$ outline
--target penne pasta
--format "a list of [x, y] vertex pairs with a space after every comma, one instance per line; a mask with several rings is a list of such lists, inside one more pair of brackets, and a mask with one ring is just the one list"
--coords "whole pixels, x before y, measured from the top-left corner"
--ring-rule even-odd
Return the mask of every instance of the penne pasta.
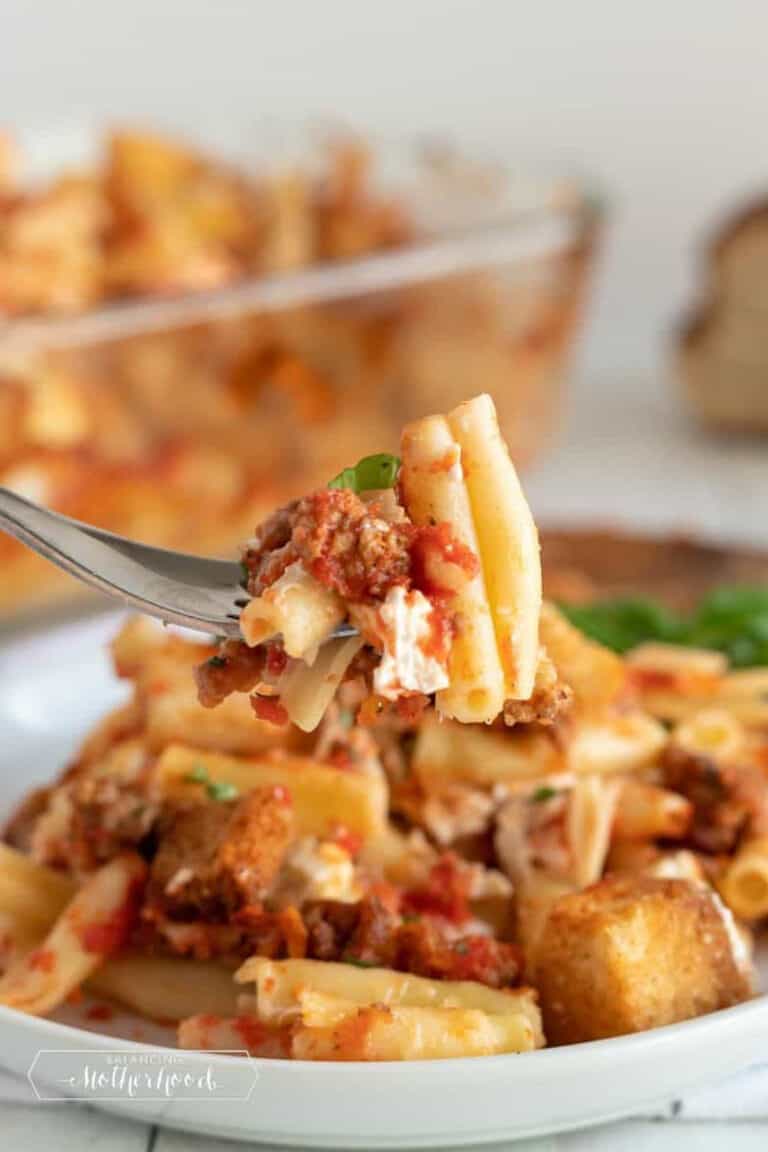
[[115, 858], [86, 880], [56, 921], [40, 946], [11, 967], [0, 981], [0, 1003], [34, 1015], [45, 1014], [63, 1001], [69, 993], [80, 986], [104, 960], [105, 956], [121, 946], [130, 923], [130, 916], [136, 888], [145, 878], [147, 865], [136, 855], [123, 855]]
[[667, 736], [663, 725], [640, 710], [628, 710], [607, 715], [603, 721], [597, 719], [577, 726], [568, 747], [567, 757], [569, 769], [575, 773], [624, 773], [641, 771], [654, 765], [666, 744]]
[[682, 722], [698, 716], [703, 711], [726, 711], [734, 723], [738, 723], [747, 728], [762, 729], [768, 725], [768, 704], [766, 700], [768, 683], [762, 670], [748, 670], [743, 672], [735, 672], [722, 677], [717, 683], [708, 685], [702, 691], [692, 691], [676, 685], [670, 686], [662, 683], [642, 686], [640, 694], [642, 705], [649, 713], [667, 722]]
[[70, 878], [34, 862], [30, 857], [14, 850], [7, 845], [0, 843], [0, 911], [12, 917], [19, 917], [45, 929], [56, 919], [77, 891], [76, 885]]
[[176, 745], [167, 749], [158, 760], [154, 770], [153, 787], [158, 795], [196, 795], [200, 790], [193, 777], [202, 770], [212, 782], [229, 785], [243, 793], [264, 785], [280, 785], [288, 790], [292, 799], [298, 834], [323, 836], [341, 825], [364, 838], [377, 836], [386, 828], [387, 794], [385, 782], [381, 776], [345, 769], [341, 769], [306, 758], [278, 754], [260, 759], [233, 758]]
[[158, 622], [147, 617], [136, 615], [126, 621], [111, 642], [110, 651], [117, 674], [122, 678], [137, 679], [146, 671], [157, 667], [160, 662], [168, 669], [173, 669], [176, 674], [185, 673], [212, 652], [211, 646], [191, 642], [166, 631]]
[[763, 919], [768, 915], [768, 837], [749, 841], [741, 846], [736, 855], [727, 865], [718, 883], [718, 888], [723, 899], [735, 916], [750, 922]]
[[657, 642], [648, 642], [637, 646], [625, 657], [631, 669], [673, 678], [691, 688], [698, 686], [702, 688], [717, 682], [728, 670], [728, 660], [722, 653], [711, 650]]
[[[215, 963], [168, 956], [157, 956], [126, 952], [108, 958], [90, 974], [86, 983], [90, 989], [118, 1001], [130, 1009], [150, 1018], [180, 1020], [199, 1012], [231, 1015], [237, 1008], [237, 992], [232, 969]], [[38, 864], [4, 845], [0, 845], [0, 883], [0, 913], [14, 948], [23, 953], [42, 946], [47, 931], [78, 891], [71, 879]]]
[[686, 720], [676, 725], [672, 733], [672, 742], [673, 746], [693, 756], [702, 756], [718, 760], [728, 760], [741, 754], [744, 749], [746, 741], [746, 734], [743, 724], [734, 717], [732, 713], [722, 708], [709, 708], [696, 713]]
[[595, 883], [602, 875], [610, 842], [611, 830], [620, 785], [618, 781], [606, 779], [600, 776], [583, 776], [576, 779], [569, 796], [566, 814], [566, 832], [573, 863], [571, 878], [575, 886], [582, 887]]
[[45, 934], [45, 929], [35, 920], [13, 916], [0, 910], [0, 973], [7, 971], [41, 943]]
[[461, 781], [486, 786], [520, 780], [530, 780], [566, 771], [566, 754], [564, 748], [555, 742], [547, 731], [517, 728], [507, 731], [437, 721], [431, 717], [425, 717], [417, 731], [411, 764], [414, 774], [425, 788], [450, 781]]
[[693, 806], [688, 799], [673, 791], [639, 780], [627, 779], [621, 782], [613, 825], [613, 834], [620, 840], [682, 839], [689, 828], [693, 813]]
[[209, 1051], [237, 1054], [245, 1052], [252, 1056], [269, 1059], [288, 1058], [291, 1054], [291, 1030], [280, 1026], [268, 1027], [245, 1013], [237, 1016], [206, 1012], [200, 1012], [180, 1021], [177, 1036], [178, 1045], [182, 1050]]
[[362, 640], [357, 636], [344, 639], [333, 639], [324, 644], [311, 666], [304, 663], [298, 663], [283, 676], [280, 683], [280, 699], [291, 721], [303, 732], [311, 732], [316, 729], [338, 689], [350, 664], [362, 646]]
[[421, 831], [413, 829], [408, 833], [404, 833], [389, 822], [380, 834], [365, 842], [360, 856], [361, 864], [374, 874], [383, 876], [392, 883], [403, 886], [413, 887], [425, 882], [430, 869], [437, 859], [437, 852]]
[[718, 702], [744, 724], [750, 727], [763, 727], [768, 725], [768, 669], [745, 669], [730, 672], [724, 679], [718, 698]]
[[405, 1007], [359, 1006], [313, 994], [307, 996], [307, 1010], [311, 1020], [332, 1019], [328, 1024], [300, 1025], [293, 1034], [292, 1055], [295, 1059], [381, 1061], [442, 1059], [530, 1051], [536, 1047], [533, 1028], [523, 1015], [490, 1015], [474, 1009]]
[[301, 960], [274, 961], [259, 957], [251, 957], [236, 971], [235, 978], [239, 984], [255, 982], [259, 1017], [268, 1022], [281, 1022], [302, 1017], [301, 996], [307, 991], [360, 1006], [373, 1003], [391, 1006], [433, 1008], [454, 1008], [475, 1009], [493, 1015], [520, 1014], [528, 1020], [539, 1043], [539, 1017], [534, 995], [530, 989], [497, 990], [475, 982], [431, 980], [382, 968], [357, 968], [346, 964]]
[[194, 747], [236, 755], [256, 755], [278, 747], [300, 748], [303, 742], [301, 734], [289, 728], [282, 728], [256, 718], [248, 695], [240, 693], [231, 694], [215, 709], [205, 709], [199, 704], [192, 679], [188, 677], [183, 685], [164, 683], [160, 689], [147, 694], [143, 701], [146, 742], [151, 751], [159, 753], [170, 744], [185, 743]]
[[[405, 427], [401, 443], [402, 460], [400, 482], [406, 507], [413, 522], [418, 525], [450, 522], [455, 536], [479, 557], [479, 547], [462, 468], [461, 452], [445, 417], [433, 416]], [[458, 591], [452, 602], [458, 620], [449, 659], [450, 686], [437, 693], [437, 708], [445, 716], [466, 723], [493, 721], [502, 709], [505, 697], [505, 682], [482, 569]]]
[[345, 610], [340, 597], [320, 584], [297, 562], [287, 568], [280, 578], [257, 597], [251, 600], [242, 612], [240, 618], [241, 632], [248, 646], [254, 646], [281, 634], [286, 655], [312, 663], [318, 648], [344, 618]]
[[292, 1024], [291, 1056], [298, 1059], [324, 1060], [329, 1059], [387, 1060], [443, 1058], [451, 1056], [530, 1050], [543, 1044], [540, 1016], [531, 990], [498, 991], [472, 982], [434, 981], [380, 968], [350, 969], [349, 965], [298, 960], [277, 962], [253, 956], [236, 972], [238, 983], [256, 982], [256, 1020], [271, 1027]]
[[561, 740], [537, 726], [524, 726], [505, 732], [437, 722], [426, 717], [417, 734], [412, 760], [413, 772], [425, 787], [447, 781], [462, 781], [488, 787], [561, 774], [620, 773], [638, 771], [653, 765], [666, 742], [666, 734], [662, 725], [638, 710], [605, 715], [602, 719], [586, 720], [576, 725], [572, 734]]
[[216, 963], [178, 957], [145, 955], [129, 952], [110, 958], [88, 978], [88, 988], [115, 1000], [137, 1013], [150, 1019], [180, 1021], [199, 1013], [229, 1016], [237, 1011], [237, 991], [231, 968]]
[[631, 681], [646, 709], [667, 721], [683, 721], [705, 710], [726, 711], [733, 720], [751, 728], [760, 728], [768, 724], [768, 671], [760, 668], [729, 671], [727, 660], [721, 653], [654, 643], [639, 646], [626, 657]]
[[626, 674], [623, 662], [619, 656], [588, 638], [566, 620], [554, 605], [544, 601], [541, 608], [539, 631], [542, 646], [554, 664], [561, 680], [571, 688], [576, 703], [582, 712], [598, 712], [613, 703], [624, 689]]
[[481, 564], [496, 635], [498, 651], [504, 673], [506, 698], [527, 700], [532, 695], [539, 656], [539, 618], [541, 606], [541, 572], [538, 535], [515, 470], [500, 432], [493, 403], [489, 395], [481, 395], [455, 409], [447, 417], [451, 432], [460, 446], [462, 466], [479, 547]]

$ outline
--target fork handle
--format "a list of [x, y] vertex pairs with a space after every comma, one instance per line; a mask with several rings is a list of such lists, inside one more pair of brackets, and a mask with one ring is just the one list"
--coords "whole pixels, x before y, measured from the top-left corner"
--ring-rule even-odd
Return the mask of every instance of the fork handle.
[[[227, 561], [190, 556], [133, 541], [44, 508], [0, 485], [0, 528], [82, 582], [109, 596], [130, 604], [138, 610], [167, 622], [209, 632], [237, 636], [239, 632], [236, 616], [231, 615], [233, 592], [239, 580], [239, 565]], [[190, 584], [189, 564], [194, 564], [197, 584]]]

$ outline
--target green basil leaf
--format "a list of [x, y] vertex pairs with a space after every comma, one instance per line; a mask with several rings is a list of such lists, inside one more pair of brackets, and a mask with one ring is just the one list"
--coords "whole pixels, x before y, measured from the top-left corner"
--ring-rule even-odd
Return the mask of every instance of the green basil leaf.
[[621, 654], [646, 641], [658, 641], [712, 649], [723, 652], [735, 668], [768, 666], [768, 586], [732, 585], [716, 589], [687, 617], [679, 616], [655, 601], [636, 598], [609, 600], [586, 604], [560, 604], [563, 614], [585, 634]]
[[362, 458], [355, 466], [343, 469], [328, 485], [329, 489], [350, 489], [357, 493], [373, 490], [390, 488], [394, 485], [400, 465], [399, 457], [386, 453], [380, 453]]
[[574, 625], [591, 638], [618, 652], [622, 653], [648, 640], [662, 640], [668, 642], [679, 642], [681, 633], [681, 621], [670, 611], [654, 601], [636, 598], [601, 601], [577, 605], [563, 604], [559, 605], [564, 614]]

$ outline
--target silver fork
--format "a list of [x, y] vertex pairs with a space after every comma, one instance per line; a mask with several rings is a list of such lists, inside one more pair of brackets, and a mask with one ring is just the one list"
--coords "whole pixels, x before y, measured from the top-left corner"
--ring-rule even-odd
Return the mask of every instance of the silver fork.
[[212, 559], [161, 549], [130, 540], [48, 510], [0, 486], [0, 528], [81, 581], [146, 613], [167, 622], [209, 633], [230, 637], [238, 637], [240, 609], [246, 601], [246, 594], [241, 584], [242, 570], [237, 562]]

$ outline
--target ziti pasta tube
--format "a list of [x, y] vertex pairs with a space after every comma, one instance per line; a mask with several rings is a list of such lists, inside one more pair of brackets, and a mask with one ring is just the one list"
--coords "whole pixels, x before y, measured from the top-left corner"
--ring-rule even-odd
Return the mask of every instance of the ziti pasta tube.
[[542, 597], [538, 532], [499, 428], [493, 401], [486, 393], [461, 405], [448, 415], [448, 424], [461, 449], [462, 466], [480, 551], [480, 558], [496, 633], [498, 650], [504, 673], [506, 698], [525, 700], [532, 695], [539, 655], [539, 619]]
[[[432, 416], [405, 427], [401, 443], [402, 461], [400, 481], [407, 510], [416, 525], [450, 522], [454, 533], [474, 554], [479, 556], [479, 548], [461, 462], [461, 449], [452, 434], [446, 417]], [[458, 591], [453, 601], [457, 617], [457, 628], [449, 658], [450, 686], [437, 693], [437, 708], [445, 716], [466, 723], [491, 722], [502, 709], [505, 697], [504, 674], [498, 652], [492, 616], [482, 569]]]

